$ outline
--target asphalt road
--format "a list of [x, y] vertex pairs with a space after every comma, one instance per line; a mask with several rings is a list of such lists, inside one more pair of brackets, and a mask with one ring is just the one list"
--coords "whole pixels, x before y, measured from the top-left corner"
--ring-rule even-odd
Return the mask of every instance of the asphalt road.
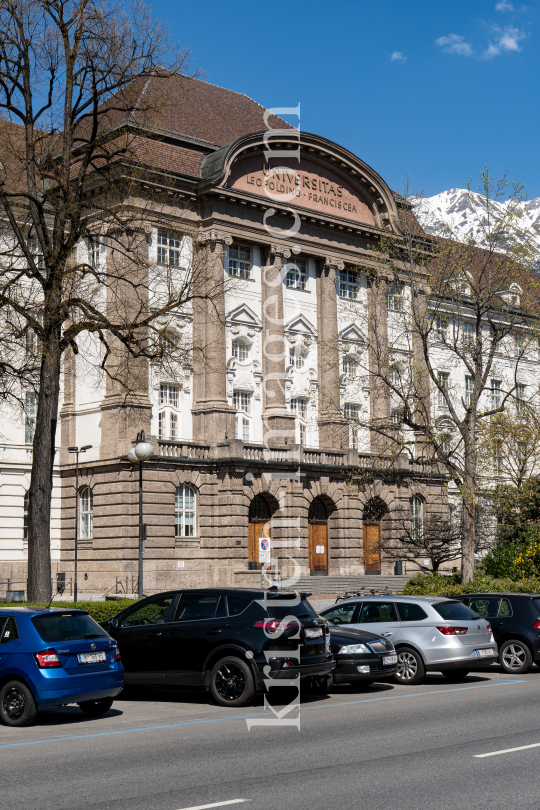
[[[210, 705], [204, 692], [153, 692], [136, 699], [120, 699], [105, 717], [89, 720], [75, 706], [40, 713], [37, 725], [19, 730], [0, 727], [1, 810], [180, 810], [208, 805], [239, 807], [269, 809], [364, 808], [368, 810], [435, 810], [539, 808], [540, 719], [537, 709], [540, 697], [540, 668], [525, 676], [511, 678], [495, 668], [474, 673], [458, 685], [431, 674], [421, 686], [408, 687], [380, 684], [364, 689], [338, 688], [327, 698], [302, 698], [301, 708], [285, 715], [300, 725], [257, 725], [248, 730], [246, 718], [257, 721], [274, 716], [261, 701], [245, 710], [229, 710]], [[478, 756], [523, 746], [537, 746], [486, 757]], [[295, 696], [284, 693], [285, 702]]]

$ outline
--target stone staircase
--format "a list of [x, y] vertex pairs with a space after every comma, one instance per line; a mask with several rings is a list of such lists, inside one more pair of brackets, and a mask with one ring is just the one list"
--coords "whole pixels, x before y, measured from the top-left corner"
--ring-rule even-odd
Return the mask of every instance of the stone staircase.
[[296, 590], [309, 592], [313, 594], [340, 594], [346, 591], [368, 591], [374, 589], [377, 593], [386, 589], [390, 592], [400, 593], [412, 575], [367, 575], [363, 576], [323, 576], [301, 577], [295, 586]]

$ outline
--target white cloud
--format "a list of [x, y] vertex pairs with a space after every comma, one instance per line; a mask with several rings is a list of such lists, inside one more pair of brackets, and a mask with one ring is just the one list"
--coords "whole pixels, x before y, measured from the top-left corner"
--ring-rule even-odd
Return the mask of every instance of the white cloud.
[[403, 63], [405, 63], [408, 57], [401, 52], [399, 51], [394, 51], [390, 57], [391, 61], [395, 61]]
[[500, 0], [495, 7], [497, 11], [506, 12], [511, 12], [515, 11], [514, 7], [512, 3], [505, 0]]
[[469, 56], [473, 55], [474, 51], [470, 44], [465, 41], [461, 35], [449, 34], [436, 40], [436, 44], [443, 48], [447, 53], [453, 53], [464, 56]]
[[519, 42], [526, 37], [525, 32], [513, 26], [507, 26], [503, 29], [496, 27], [497, 37], [494, 42], [490, 42], [488, 47], [484, 54], [484, 58], [489, 59], [506, 52], [517, 52], [522, 51]]

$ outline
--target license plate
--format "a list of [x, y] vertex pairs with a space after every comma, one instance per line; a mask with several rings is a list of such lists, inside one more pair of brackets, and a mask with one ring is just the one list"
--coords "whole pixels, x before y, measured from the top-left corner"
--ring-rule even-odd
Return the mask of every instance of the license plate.
[[101, 652], [78, 654], [77, 656], [79, 664], [90, 664], [104, 662], [106, 661], [106, 655], [105, 651], [99, 651]]
[[387, 656], [383, 656], [383, 665], [389, 665], [396, 664], [397, 662], [397, 655], [391, 655]]
[[496, 651], [494, 649], [490, 648], [488, 649], [481, 649], [476, 651], [479, 658], [480, 657], [490, 656], [494, 656], [496, 655]]
[[306, 636], [306, 638], [314, 638], [321, 637], [323, 634], [322, 628], [315, 628], [313, 629], [307, 629], [305, 630]]

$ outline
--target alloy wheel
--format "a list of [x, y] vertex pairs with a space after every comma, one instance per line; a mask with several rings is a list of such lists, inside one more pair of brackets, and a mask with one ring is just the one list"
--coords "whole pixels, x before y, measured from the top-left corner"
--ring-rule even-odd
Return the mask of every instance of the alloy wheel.
[[12, 688], [4, 695], [3, 706], [4, 711], [11, 719], [16, 719], [23, 714], [25, 707], [25, 698], [23, 693], [17, 688]]
[[397, 665], [399, 677], [404, 681], [408, 681], [412, 679], [416, 676], [418, 669], [418, 663], [414, 655], [413, 655], [407, 651], [398, 652], [398, 658]]
[[520, 669], [525, 664], [526, 658], [526, 652], [520, 645], [514, 644], [509, 644], [504, 650], [502, 657], [507, 668], [510, 669]]
[[224, 664], [217, 672], [215, 678], [215, 687], [217, 692], [224, 700], [233, 701], [239, 698], [244, 693], [246, 686], [246, 678], [241, 668], [233, 664]]

